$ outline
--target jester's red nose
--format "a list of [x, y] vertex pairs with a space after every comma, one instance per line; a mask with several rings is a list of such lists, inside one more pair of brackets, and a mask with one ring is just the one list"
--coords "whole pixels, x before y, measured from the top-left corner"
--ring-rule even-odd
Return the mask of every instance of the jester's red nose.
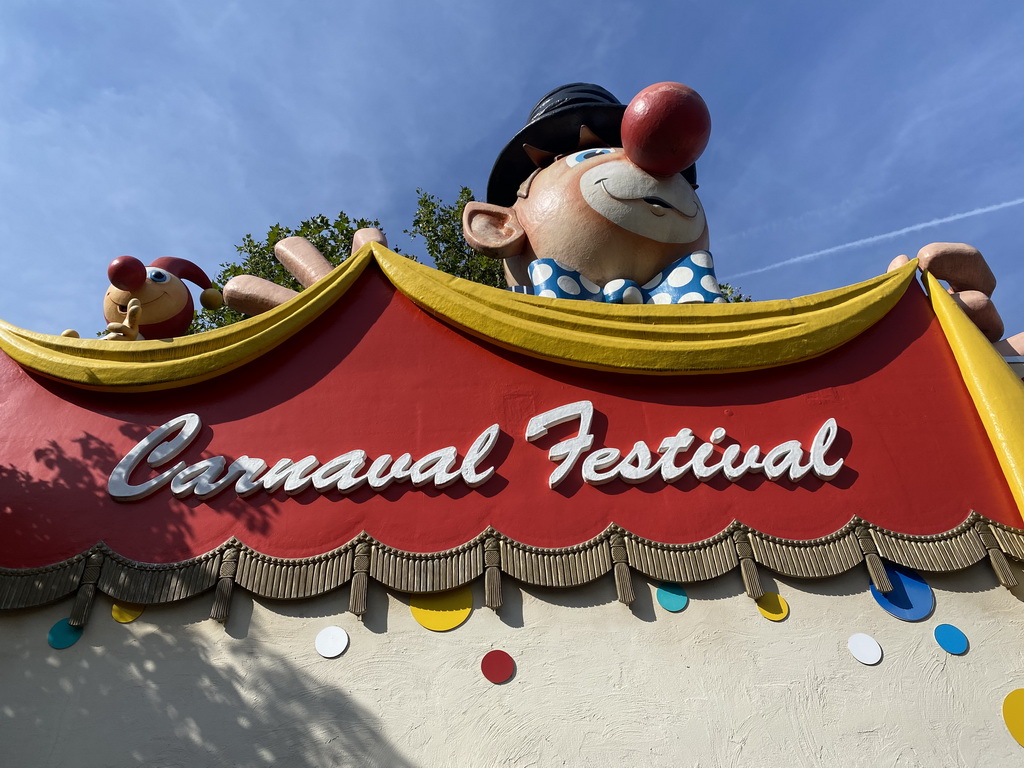
[[147, 278], [147, 270], [141, 261], [131, 256], [124, 255], [113, 259], [108, 266], [108, 278], [113, 286], [121, 290], [132, 292], [137, 290], [143, 286]]
[[706, 104], [696, 91], [680, 83], [664, 82], [644, 88], [627, 106], [621, 125], [621, 137], [626, 155], [632, 162], [653, 176], [668, 177], [681, 172], [694, 163], [707, 146], [711, 128], [710, 116]]

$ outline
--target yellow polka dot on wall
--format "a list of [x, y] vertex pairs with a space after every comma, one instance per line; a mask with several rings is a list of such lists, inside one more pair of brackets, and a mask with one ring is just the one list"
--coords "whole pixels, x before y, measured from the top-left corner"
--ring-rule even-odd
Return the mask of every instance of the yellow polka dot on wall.
[[411, 612], [416, 621], [429, 630], [440, 632], [451, 630], [463, 624], [468, 618], [472, 610], [473, 600], [472, 590], [468, 585], [457, 589], [444, 592], [413, 595], [410, 600]]
[[767, 592], [760, 598], [756, 602], [759, 612], [767, 619], [778, 622], [786, 619], [789, 614], [789, 607], [787, 602], [780, 594], [773, 592]]
[[111, 612], [113, 619], [119, 623], [130, 623], [137, 619], [144, 611], [144, 606], [130, 603], [115, 602], [112, 607]]
[[1007, 695], [1003, 703], [1003, 717], [1007, 728], [1012, 736], [1020, 745], [1024, 747], [1024, 689], [1016, 689]]

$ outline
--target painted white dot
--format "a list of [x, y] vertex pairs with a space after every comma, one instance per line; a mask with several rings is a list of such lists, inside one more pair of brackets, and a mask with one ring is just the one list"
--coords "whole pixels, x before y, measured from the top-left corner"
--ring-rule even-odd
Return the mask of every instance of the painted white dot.
[[677, 267], [670, 272], [667, 279], [668, 284], [674, 287], [681, 287], [690, 283], [694, 276], [693, 270], [687, 267]]
[[696, 292], [688, 292], [680, 297], [677, 302], [681, 304], [688, 303], [704, 303], [705, 301], [703, 294]]
[[531, 278], [534, 283], [539, 283], [548, 280], [554, 272], [549, 264], [534, 263], [531, 267], [530, 272]]
[[556, 259], [552, 259], [553, 263], [559, 268], [564, 271], [573, 271], [572, 267]]
[[623, 293], [622, 303], [627, 304], [643, 304], [643, 297], [640, 289], [636, 286], [629, 286]]
[[713, 303], [728, 303], [727, 299], [726, 298], [722, 296], [717, 296], [713, 301]]
[[719, 293], [720, 291], [718, 281], [714, 275], [709, 274], [703, 276], [700, 281], [700, 283], [703, 288], [711, 293]]
[[646, 290], [652, 289], [656, 287], [662, 282], [663, 276], [661, 272], [658, 272], [652, 279], [645, 283], [641, 286]]
[[319, 632], [316, 637], [315, 643], [315, 647], [318, 653], [326, 658], [335, 658], [341, 655], [347, 648], [349, 644], [349, 635], [343, 628], [336, 626], [328, 626]]
[[550, 298], [557, 298], [555, 292], [549, 289], [546, 289], [536, 295], [543, 297]]
[[713, 267], [713, 261], [711, 255], [705, 251], [698, 251], [690, 254], [690, 261], [695, 265], [699, 267], [709, 269]]
[[589, 293], [600, 293], [601, 289], [598, 285], [586, 277], [581, 274], [577, 276], [580, 283]]
[[880, 662], [882, 658], [882, 649], [876, 640], [869, 635], [862, 633], [857, 633], [849, 637], [848, 644], [848, 649], [856, 660], [866, 665], [874, 665]]
[[625, 279], [615, 279], [608, 282], [604, 287], [604, 291], [606, 294], [615, 292], [621, 289], [625, 284]]
[[563, 275], [558, 278], [556, 282], [561, 289], [566, 293], [575, 296], [580, 293], [580, 285], [571, 277], [567, 275]]
[[670, 294], [666, 293], [659, 293], [651, 296], [648, 303], [659, 304], [668, 304], [672, 303], [672, 298]]

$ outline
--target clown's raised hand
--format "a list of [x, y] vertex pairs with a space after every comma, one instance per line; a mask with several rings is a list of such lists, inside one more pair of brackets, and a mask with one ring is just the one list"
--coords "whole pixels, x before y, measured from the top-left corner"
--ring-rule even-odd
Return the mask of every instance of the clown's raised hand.
[[139, 326], [142, 308], [141, 300], [133, 298], [128, 302], [124, 322], [110, 322], [107, 326], [108, 335], [104, 338], [108, 340], [133, 341], [139, 339]]
[[[917, 255], [920, 270], [948, 283], [948, 290], [954, 300], [988, 339], [994, 343], [999, 341], [1004, 331], [1004, 324], [991, 298], [996, 285], [996, 278], [983, 256], [975, 247], [961, 243], [932, 243], [920, 249]], [[889, 272], [909, 262], [907, 255], [900, 255], [889, 264]]]

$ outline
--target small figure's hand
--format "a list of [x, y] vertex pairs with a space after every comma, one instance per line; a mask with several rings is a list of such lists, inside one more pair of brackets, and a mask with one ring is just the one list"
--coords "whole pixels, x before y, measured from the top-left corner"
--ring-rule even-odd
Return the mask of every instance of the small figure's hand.
[[[990, 297], [996, 286], [996, 279], [982, 254], [975, 247], [960, 243], [932, 243], [918, 251], [919, 269], [923, 272], [929, 272], [935, 277], [948, 283], [948, 290], [954, 300], [990, 341], [995, 342], [1001, 338], [1005, 326]], [[889, 264], [889, 272], [909, 262], [908, 256], [900, 255]]]
[[129, 341], [133, 341], [137, 339], [139, 335], [138, 327], [142, 306], [140, 300], [136, 298], [132, 298], [127, 305], [126, 317], [124, 322], [113, 322], [108, 324], [107, 329], [108, 335], [104, 338], [108, 340]]

